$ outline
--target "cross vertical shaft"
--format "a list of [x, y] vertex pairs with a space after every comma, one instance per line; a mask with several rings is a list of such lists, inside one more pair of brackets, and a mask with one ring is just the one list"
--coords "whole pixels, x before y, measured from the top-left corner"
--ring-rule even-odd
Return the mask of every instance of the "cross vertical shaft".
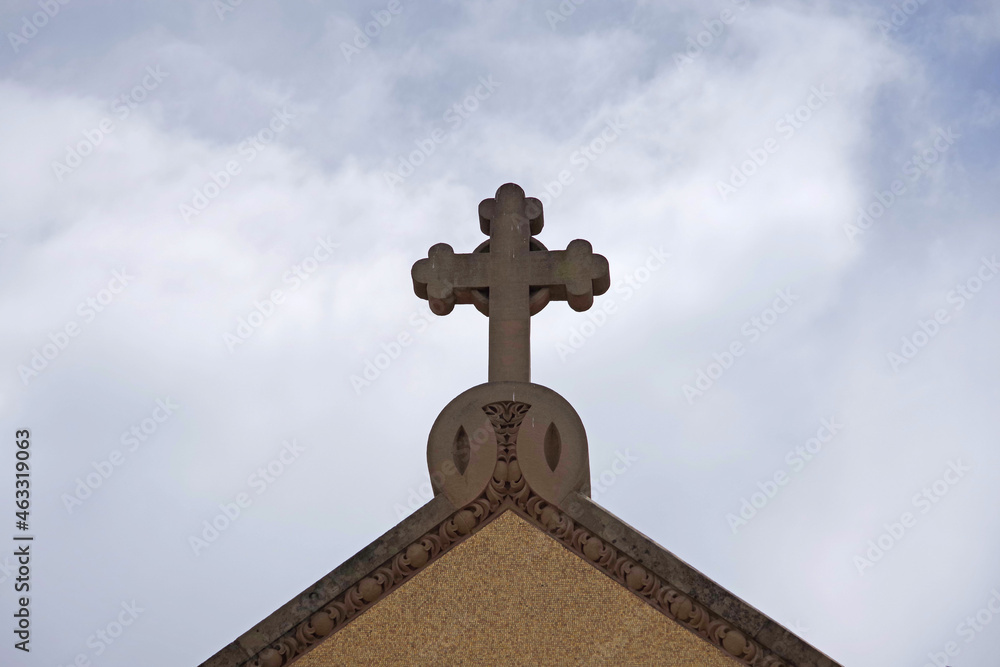
[[490, 229], [489, 363], [488, 379], [492, 382], [509, 381], [530, 382], [530, 331], [529, 286], [524, 268], [527, 262], [531, 235], [527, 218], [524, 214], [525, 196], [520, 187], [510, 184], [499, 189], [495, 199], [495, 207]]

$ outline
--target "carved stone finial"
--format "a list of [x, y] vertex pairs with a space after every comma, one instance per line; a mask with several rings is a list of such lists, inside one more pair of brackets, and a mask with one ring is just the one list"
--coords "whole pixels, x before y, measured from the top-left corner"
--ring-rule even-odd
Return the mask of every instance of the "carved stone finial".
[[[610, 286], [609, 262], [582, 239], [573, 240], [564, 251], [549, 251], [535, 237], [544, 227], [542, 204], [538, 199], [527, 197], [519, 185], [508, 183], [479, 205], [480, 229], [490, 237], [470, 254], [457, 254], [447, 243], [431, 246], [427, 258], [415, 262], [411, 272], [415, 294], [427, 300], [435, 314], [447, 315], [457, 303], [472, 303], [489, 318], [489, 382], [464, 392], [444, 409], [432, 428], [428, 443], [428, 463], [435, 494], [444, 493], [457, 507], [469, 502], [492, 484], [511, 483], [516, 476], [550, 502], [558, 503], [572, 490], [589, 494], [589, 466], [586, 435], [579, 418], [568, 402], [550, 389], [530, 383], [530, 318], [552, 300], [565, 300], [577, 312], [590, 308], [596, 295], [604, 294]], [[516, 456], [504, 449], [516, 432], [520, 433]], [[518, 415], [506, 410], [525, 411]]]
[[516, 382], [490, 383], [468, 389], [450, 402], [435, 421], [428, 440], [428, 465], [435, 494], [444, 493], [457, 508], [468, 504], [491, 486], [505, 489], [504, 493], [514, 493], [518, 479], [547, 501], [558, 504], [571, 492], [576, 491], [589, 495], [590, 475], [586, 434], [580, 418], [566, 400], [552, 390], [540, 385]]

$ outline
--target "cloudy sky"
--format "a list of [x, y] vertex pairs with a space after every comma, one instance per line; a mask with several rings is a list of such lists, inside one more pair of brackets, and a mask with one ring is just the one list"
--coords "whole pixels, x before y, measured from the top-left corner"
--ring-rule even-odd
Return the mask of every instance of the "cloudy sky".
[[[481, 242], [476, 205], [510, 180], [545, 202], [544, 244], [553, 249], [583, 237], [609, 259], [614, 285], [589, 315], [555, 302], [533, 319], [533, 377], [573, 403], [587, 427], [596, 501], [846, 666], [994, 665], [1000, 648], [1000, 470], [996, 332], [1000, 319], [998, 192], [1000, 13], [995, 3], [720, 1], [483, 3], [184, 2], [6, 1], [0, 11], [0, 312], [0, 422], [6, 439], [0, 539], [14, 537], [15, 432], [30, 430], [31, 654], [15, 651], [9, 632], [0, 649], [4, 665], [196, 666], [429, 499], [424, 446], [434, 417], [455, 395], [486, 380], [487, 321], [467, 305], [439, 319], [412, 292], [409, 267], [439, 241], [466, 253]], [[3, 615], [14, 614], [14, 559], [0, 556]]]

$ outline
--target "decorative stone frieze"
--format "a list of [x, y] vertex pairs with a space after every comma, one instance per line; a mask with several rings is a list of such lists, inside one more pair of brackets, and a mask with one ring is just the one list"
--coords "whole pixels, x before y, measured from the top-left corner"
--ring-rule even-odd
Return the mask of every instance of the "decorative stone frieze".
[[745, 664], [754, 667], [793, 667], [754, 641], [734, 626], [634, 561], [591, 531], [576, 524], [570, 516], [534, 491], [527, 481], [519, 457], [518, 440], [526, 421], [532, 413], [532, 404], [522, 401], [502, 400], [481, 404], [480, 409], [491, 426], [496, 446], [492, 474], [479, 495], [433, 529], [398, 553], [256, 655], [243, 663], [246, 667], [286, 667], [393, 590], [402, 585], [422, 569], [505, 511], [513, 511], [530, 521], [662, 613]]

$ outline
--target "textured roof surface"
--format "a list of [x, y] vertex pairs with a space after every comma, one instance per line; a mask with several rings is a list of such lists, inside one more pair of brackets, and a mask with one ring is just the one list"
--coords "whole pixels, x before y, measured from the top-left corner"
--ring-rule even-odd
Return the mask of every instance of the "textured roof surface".
[[[408, 585], [418, 574], [510, 510], [548, 534], [577, 557], [604, 572], [608, 581], [703, 641], [732, 663], [764, 666], [839, 667], [837, 663], [721, 587], [581, 494], [575, 493], [560, 508], [548, 503], [526, 501], [523, 508], [509, 500], [477, 517], [469, 508], [456, 508], [441, 494], [205, 662], [201, 667], [282, 667], [289, 664], [319, 665], [307, 657], [319, 646], [341, 647], [378, 620], [393, 616], [393, 603], [346, 635], [343, 642], [336, 638], [341, 629], [347, 633], [353, 621], [390, 598], [400, 586]], [[447, 587], [440, 590], [437, 604], [446, 607], [455, 603]], [[403, 636], [414, 634], [416, 626], [398, 627]], [[393, 625], [379, 624], [381, 633], [392, 633]], [[424, 589], [418, 586], [405, 595], [418, 597]], [[531, 616], [533, 606], [525, 603], [524, 615]], [[468, 578], [483, 576], [483, 572], [469, 571]], [[414, 644], [413, 651], [427, 650]]]

